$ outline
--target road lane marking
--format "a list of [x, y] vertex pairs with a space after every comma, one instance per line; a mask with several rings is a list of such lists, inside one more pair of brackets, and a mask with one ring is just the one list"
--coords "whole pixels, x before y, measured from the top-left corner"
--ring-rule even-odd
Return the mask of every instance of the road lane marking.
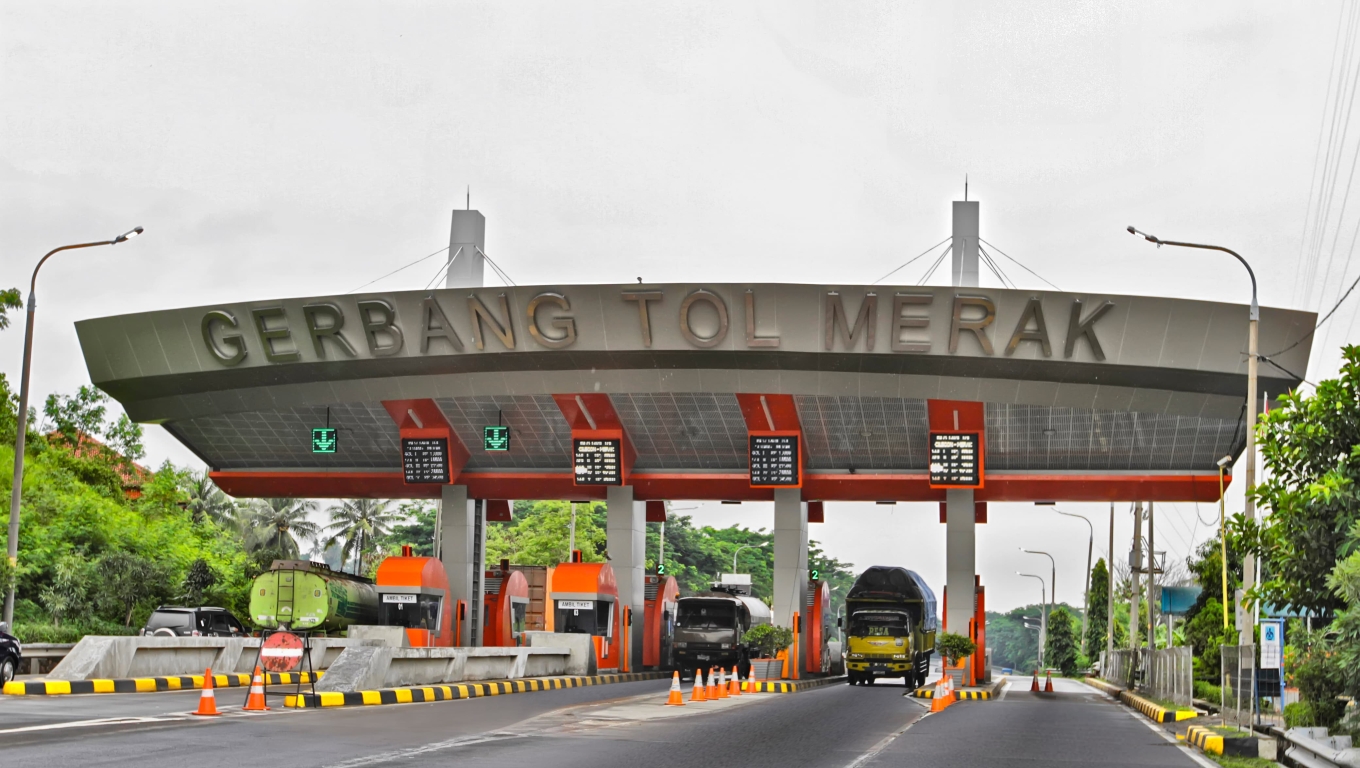
[[177, 721], [186, 719], [188, 716], [157, 717], [152, 716], [128, 717], [105, 718], [30, 726], [0, 730], [0, 735], [6, 735], [86, 727], [94, 727], [104, 725], [122, 725]]
[[530, 734], [496, 732], [492, 733], [461, 737], [410, 748], [381, 753], [330, 764], [327, 768], [355, 768], [406, 759], [433, 752], [486, 743], [522, 738]]
[[914, 725], [922, 720], [927, 715], [923, 715], [907, 723], [900, 729], [884, 738], [874, 745], [867, 751], [845, 766], [845, 768], [860, 768], [873, 758]]

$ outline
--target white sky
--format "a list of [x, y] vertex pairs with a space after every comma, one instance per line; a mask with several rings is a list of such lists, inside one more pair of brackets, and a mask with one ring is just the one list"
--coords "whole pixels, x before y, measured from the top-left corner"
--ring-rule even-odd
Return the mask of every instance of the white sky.
[[[1351, 213], [1337, 200], [1309, 237], [1331, 267], [1314, 274], [1300, 261], [1315, 175], [1334, 165], [1345, 188], [1352, 154], [1316, 165], [1340, 5], [1334, 2], [1108, 3], [799, 3], [358, 3], [2, 2], [0, 10], [0, 286], [25, 285], [36, 259], [53, 246], [146, 226], [147, 234], [129, 245], [60, 255], [43, 270], [34, 383], [37, 396], [89, 383], [71, 322], [81, 318], [222, 301], [346, 291], [447, 244], [449, 208], [463, 207], [466, 184], [488, 220], [488, 252], [517, 282], [661, 282], [706, 276], [713, 281], [869, 282], [948, 235], [950, 207], [968, 173], [972, 199], [982, 200], [982, 236], [1062, 288], [1246, 302], [1247, 278], [1227, 256], [1156, 248], [1123, 232], [1129, 223], [1164, 237], [1217, 242], [1240, 250], [1258, 270], [1263, 304], [1313, 308], [1333, 302], [1350, 263]], [[1079, 599], [1086, 526], [1029, 505], [995, 505], [979, 536], [979, 567], [992, 605], [1002, 609], [1038, 598], [1033, 582], [1011, 578], [1018, 568], [1046, 574], [1047, 559], [1018, 553], [1018, 545], [1049, 547], [1059, 558], [1058, 599]], [[833, 555], [858, 565], [902, 563], [941, 583], [943, 530], [934, 505], [830, 504], [814, 534]], [[1172, 558], [1211, 533], [1185, 504], [1158, 507]], [[1354, 339], [1355, 299], [1338, 316], [1309, 378], [1334, 373], [1339, 342]], [[696, 513], [698, 523], [770, 525], [770, 506], [751, 504]], [[149, 427], [150, 458], [197, 463], [172, 437]], [[0, 370], [17, 380], [22, 331], [0, 333]], [[439, 266], [434, 259], [377, 287], [422, 288]], [[1108, 505], [1065, 505], [1096, 517], [1098, 551], [1105, 549]], [[1131, 520], [1120, 504], [1117, 551], [1127, 552]], [[1020, 287], [1039, 282], [1003, 260]], [[925, 260], [898, 274], [907, 283], [922, 276]], [[1336, 146], [1354, 146], [1338, 127]]]

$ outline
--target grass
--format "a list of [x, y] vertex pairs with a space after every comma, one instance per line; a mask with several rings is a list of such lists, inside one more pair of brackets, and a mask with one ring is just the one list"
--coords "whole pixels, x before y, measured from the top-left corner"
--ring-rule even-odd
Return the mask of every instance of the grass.
[[1170, 711], [1194, 711], [1194, 708], [1190, 706], [1180, 706], [1168, 700], [1162, 699], [1158, 699], [1139, 693], [1137, 695], [1155, 703], [1159, 706]]
[[1275, 768], [1278, 764], [1269, 760], [1257, 757], [1223, 756], [1211, 755], [1207, 755], [1207, 757], [1225, 768]]

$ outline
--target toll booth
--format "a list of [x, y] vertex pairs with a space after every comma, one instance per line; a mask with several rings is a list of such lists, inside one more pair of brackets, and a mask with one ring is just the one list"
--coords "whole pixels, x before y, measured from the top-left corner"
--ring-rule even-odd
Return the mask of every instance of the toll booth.
[[980, 576], [975, 576], [975, 594], [974, 615], [969, 624], [969, 635], [977, 647], [971, 658], [969, 669], [970, 685], [977, 685], [991, 681], [991, 670], [987, 652], [986, 633], [985, 589], [980, 583]]
[[645, 600], [643, 665], [647, 668], [669, 669], [672, 665], [672, 656], [671, 652], [679, 593], [678, 584], [673, 576], [646, 575], [644, 579], [644, 596]]
[[555, 631], [559, 633], [592, 634], [594, 645], [598, 671], [626, 671], [624, 625], [614, 573], [609, 563], [581, 563], [579, 550], [573, 553], [573, 562], [561, 564], [555, 568], [551, 598], [553, 607]]
[[404, 627], [410, 645], [417, 647], [449, 647], [455, 645], [453, 626], [456, 607], [450, 604], [450, 591], [446, 572], [441, 561], [435, 558], [411, 556], [411, 546], [403, 546], [401, 556], [388, 557], [380, 564], [376, 576], [376, 588], [379, 595], [379, 625]]
[[523, 573], [511, 569], [508, 560], [503, 560], [498, 568], [486, 571], [484, 578], [484, 630], [483, 645], [489, 647], [514, 647], [524, 645], [524, 633], [527, 628], [527, 615], [530, 601], [528, 582]]
[[554, 616], [548, 601], [548, 595], [551, 590], [552, 581], [555, 568], [551, 566], [511, 565], [510, 570], [522, 573], [528, 583], [529, 595], [529, 604], [526, 619], [526, 626], [528, 631], [554, 631]]
[[830, 589], [828, 584], [819, 580], [812, 580], [808, 583], [804, 610], [800, 616], [801, 634], [800, 642], [803, 659], [803, 671], [813, 674], [829, 674], [831, 667], [831, 661], [829, 644], [834, 634], [834, 629], [830, 624]]

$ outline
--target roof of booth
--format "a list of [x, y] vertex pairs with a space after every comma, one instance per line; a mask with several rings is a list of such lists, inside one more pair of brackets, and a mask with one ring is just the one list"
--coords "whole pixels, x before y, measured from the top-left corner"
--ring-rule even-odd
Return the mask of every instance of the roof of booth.
[[[229, 492], [282, 494], [291, 476], [305, 495], [427, 495], [438, 490], [361, 479], [401, 472], [398, 428], [383, 401], [431, 399], [470, 453], [464, 473], [502, 479], [491, 497], [524, 498], [505, 491], [513, 477], [564, 475], [568, 481], [558, 498], [589, 497], [570, 488], [572, 429], [553, 395], [606, 393], [637, 453], [636, 473], [693, 478], [742, 475], [747, 469], [747, 428], [738, 393], [787, 394], [796, 406], [808, 474], [916, 477], [926, 468], [929, 399], [982, 402], [987, 473], [1037, 473], [1052, 477], [1214, 474], [1218, 457], [1241, 450], [1245, 385], [1246, 306], [1175, 299], [976, 288], [709, 283], [655, 285], [573, 285], [419, 291], [255, 301], [85, 320], [76, 325], [91, 377], [138, 421], [161, 423], [226, 479]], [[1263, 308], [1259, 347], [1268, 354], [1289, 346], [1314, 327], [1314, 313]], [[1308, 363], [1309, 343], [1302, 343], [1261, 366], [1261, 391], [1274, 395], [1295, 386]], [[510, 452], [481, 451], [481, 429], [499, 420], [513, 429]], [[312, 454], [309, 431], [327, 421], [341, 440], [337, 454]], [[735, 481], [686, 498], [765, 498], [769, 489], [745, 495]], [[556, 486], [549, 483], [522, 492], [541, 494]], [[273, 486], [244, 479], [269, 475]]]

